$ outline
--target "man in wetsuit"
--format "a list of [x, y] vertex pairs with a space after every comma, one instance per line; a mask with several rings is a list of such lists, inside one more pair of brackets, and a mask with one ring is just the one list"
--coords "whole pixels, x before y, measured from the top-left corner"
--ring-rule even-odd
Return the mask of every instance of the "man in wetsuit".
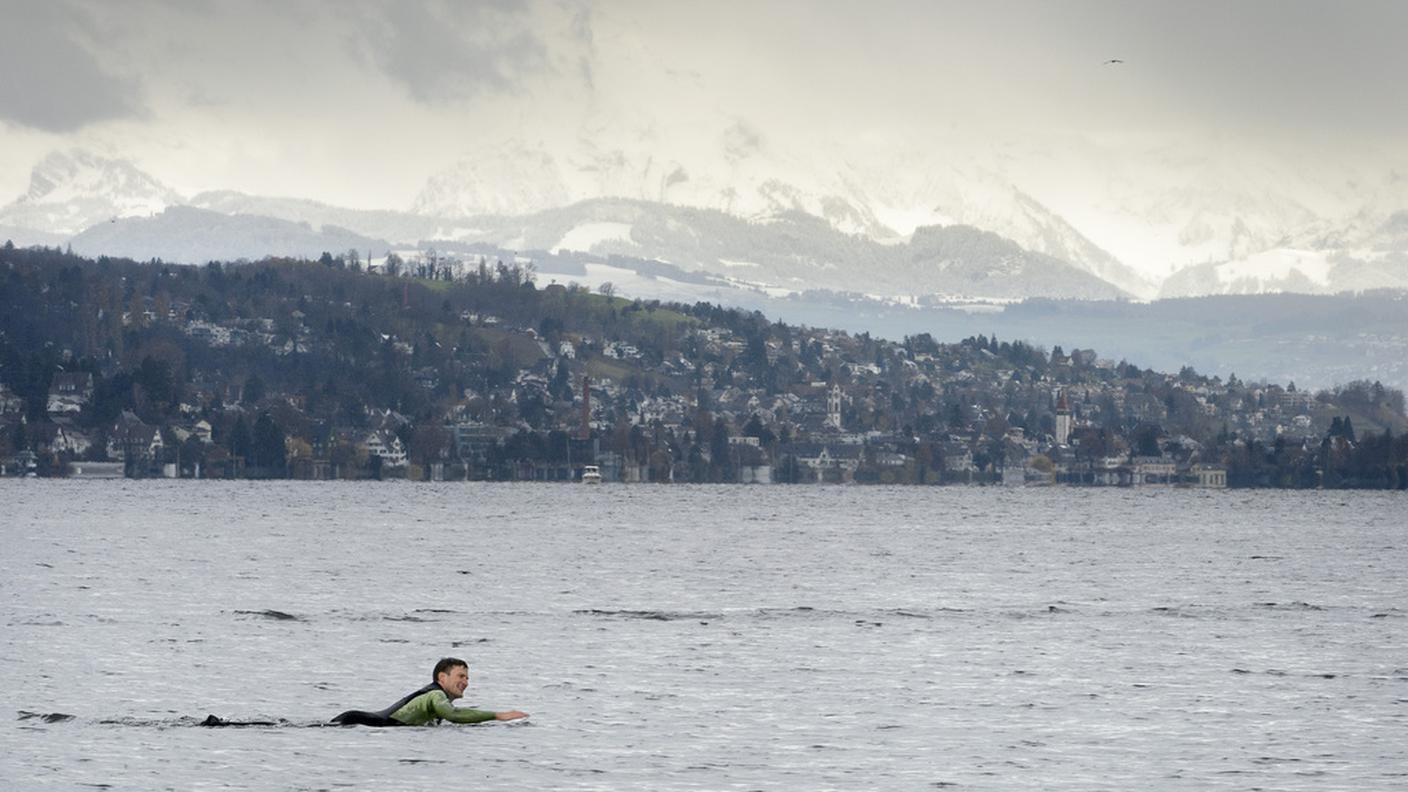
[[437, 724], [442, 720], [458, 723], [477, 723], [493, 720], [510, 720], [527, 717], [527, 713], [515, 710], [493, 711], [456, 707], [450, 702], [462, 697], [468, 683], [467, 662], [457, 658], [443, 658], [435, 665], [432, 675], [434, 682], [407, 695], [383, 710], [374, 712], [351, 710], [337, 715], [331, 722], [342, 725], [388, 726]]

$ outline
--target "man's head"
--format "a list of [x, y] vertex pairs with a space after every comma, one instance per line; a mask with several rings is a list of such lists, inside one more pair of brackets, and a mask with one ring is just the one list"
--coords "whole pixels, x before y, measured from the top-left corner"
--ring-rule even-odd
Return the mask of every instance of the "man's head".
[[462, 659], [447, 657], [438, 661], [433, 670], [433, 679], [446, 693], [453, 700], [461, 697], [467, 687], [468, 682], [467, 663]]

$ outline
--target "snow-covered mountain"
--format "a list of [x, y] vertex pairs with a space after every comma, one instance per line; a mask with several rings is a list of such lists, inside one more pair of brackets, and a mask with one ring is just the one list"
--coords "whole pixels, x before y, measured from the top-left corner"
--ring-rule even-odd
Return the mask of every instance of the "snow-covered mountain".
[[255, 196], [233, 191], [212, 191], [198, 194], [191, 198], [189, 206], [229, 215], [240, 215], [273, 218], [307, 225], [314, 231], [327, 227], [351, 229], [370, 237], [387, 240], [400, 247], [414, 247], [423, 240], [454, 239], [472, 231], [449, 219], [405, 212], [349, 209], [306, 199]]
[[1226, 261], [1189, 266], [1177, 271], [1166, 280], [1160, 290], [1160, 297], [1181, 297], [1217, 294], [1253, 294], [1273, 292], [1324, 294], [1385, 288], [1408, 289], [1408, 211], [1398, 211], [1381, 220], [1371, 220], [1362, 214], [1332, 230], [1316, 227], [1303, 233], [1297, 246], [1283, 244]]
[[918, 228], [908, 241], [885, 244], [861, 235], [841, 233], [823, 218], [794, 210], [749, 220], [718, 210], [621, 199], [595, 199], [522, 217], [474, 219], [481, 230], [460, 240], [520, 251], [581, 251], [606, 259], [615, 256], [659, 259], [687, 271], [701, 271], [739, 283], [786, 293], [825, 288], [890, 298], [918, 296], [1012, 300], [1036, 295], [1083, 299], [1111, 299], [1129, 296], [1117, 287], [1060, 259], [1024, 249], [1010, 240], [966, 225], [933, 226]]
[[[866, 148], [817, 145], [803, 153], [774, 145], [740, 121], [715, 138], [667, 152], [619, 135], [612, 145], [590, 135], [559, 144], [512, 142], [479, 148], [431, 179], [414, 204], [417, 210], [452, 216], [491, 214], [524, 215], [599, 197], [616, 197], [718, 210], [753, 220], [796, 211], [823, 218], [836, 230], [894, 244], [922, 226], [962, 224], [997, 233], [1030, 250], [1064, 260], [1139, 297], [1156, 297], [1162, 279], [1186, 267], [1237, 261], [1278, 248], [1345, 252], [1396, 212], [1408, 209], [1408, 181], [1389, 168], [1306, 161], [1282, 150], [1249, 152], [1216, 146], [1142, 149], [1068, 140], [1052, 145], [937, 140]], [[1336, 269], [1322, 289], [1354, 288], [1353, 281], [1339, 282]], [[1207, 281], [1190, 275], [1183, 283]]]
[[1276, 248], [1227, 262], [1189, 266], [1176, 272], [1165, 281], [1159, 295], [1164, 298], [1230, 294], [1297, 293], [1306, 294], [1329, 294], [1376, 289], [1408, 289], [1408, 256], [1401, 252], [1373, 253], [1360, 257], [1345, 252], [1286, 248]]
[[187, 206], [173, 206], [151, 217], [117, 219], [95, 225], [68, 241], [75, 253], [94, 257], [104, 255], [144, 260], [155, 258], [174, 263], [201, 264], [210, 261], [256, 260], [269, 256], [316, 258], [323, 252], [341, 253], [353, 249], [376, 256], [384, 255], [390, 246], [387, 242], [328, 225], [316, 230], [303, 223], [251, 215], [228, 215]]
[[[716, 210], [754, 221], [799, 212], [824, 219], [834, 230], [888, 243], [902, 242], [920, 226], [969, 225], [1012, 239], [1028, 250], [1058, 258], [1134, 295], [1151, 296], [1157, 286], [1107, 253], [1032, 196], [982, 168], [941, 162], [917, 168], [885, 158], [876, 161], [848, 158], [839, 152], [813, 158], [770, 149], [743, 124], [735, 124], [687, 163], [678, 158], [633, 153], [623, 148], [605, 148], [589, 140], [578, 140], [570, 150], [556, 154], [544, 146], [516, 141], [485, 147], [430, 178], [412, 206], [417, 213], [466, 218], [483, 215], [524, 216], [606, 196]], [[900, 168], [905, 178], [885, 178], [879, 170]]]
[[[1368, 168], [1344, 173], [1338, 182], [1310, 165], [1292, 174], [1274, 157], [1236, 161], [1164, 151], [1125, 160], [1096, 147], [994, 149], [986, 155], [937, 142], [922, 152], [900, 146], [804, 153], [782, 150], [740, 122], [697, 145], [648, 156], [647, 141], [605, 143], [588, 135], [566, 145], [516, 141], [483, 147], [427, 181], [410, 212], [354, 210], [314, 201], [212, 190], [186, 201], [131, 163], [79, 151], [55, 152], [34, 168], [28, 193], [0, 210], [0, 236], [24, 244], [61, 244], [73, 238], [82, 251], [181, 260], [295, 255], [389, 246], [407, 248], [447, 241], [488, 243], [516, 250], [571, 250], [656, 260], [773, 290], [832, 289], [893, 297], [1016, 298], [1042, 296], [1147, 298], [1280, 291], [1320, 293], [1405, 286], [1408, 281], [1408, 179]], [[1120, 253], [1153, 259], [1171, 275], [1153, 280]], [[161, 212], [184, 205], [205, 212]], [[161, 222], [125, 224], [135, 217]]]
[[63, 234], [55, 234], [24, 227], [0, 224], [0, 243], [9, 242], [19, 247], [42, 246], [62, 246], [70, 236]]
[[128, 161], [106, 158], [81, 149], [51, 153], [32, 170], [28, 192], [0, 210], [0, 224], [65, 236], [77, 234], [98, 223], [120, 218], [148, 216], [184, 202], [182, 197]]

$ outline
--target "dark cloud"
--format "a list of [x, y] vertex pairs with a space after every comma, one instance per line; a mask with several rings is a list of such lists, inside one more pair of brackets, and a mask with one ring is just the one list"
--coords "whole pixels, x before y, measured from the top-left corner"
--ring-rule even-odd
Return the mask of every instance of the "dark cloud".
[[359, 45], [388, 76], [405, 86], [413, 98], [423, 103], [469, 99], [479, 95], [517, 91], [527, 78], [547, 68], [549, 47], [536, 27], [532, 5], [509, 2], [473, 3], [439, 2], [426, 4], [365, 5], [359, 27], [362, 40]]
[[586, 51], [578, 58], [578, 69], [584, 84], [589, 88], [594, 88], [594, 70], [592, 64], [593, 48], [594, 42], [590, 9], [584, 5], [576, 9], [572, 17], [570, 30], [573, 37], [584, 45]]
[[136, 82], [111, 73], [102, 67], [89, 42], [95, 39], [92, 20], [82, 11], [63, 3], [49, 3], [38, 0], [0, 0], [0, 97], [0, 120], [50, 132], [70, 132], [96, 122], [145, 116], [146, 111]]

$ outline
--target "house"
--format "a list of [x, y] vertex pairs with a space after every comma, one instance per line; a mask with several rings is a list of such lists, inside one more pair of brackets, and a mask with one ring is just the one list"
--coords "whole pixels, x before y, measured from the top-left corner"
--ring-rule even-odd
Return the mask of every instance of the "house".
[[14, 457], [10, 466], [10, 470], [14, 475], [28, 477], [35, 477], [37, 474], [38, 462], [38, 456], [32, 451], [28, 449], [21, 449]]
[[155, 460], [165, 446], [158, 428], [144, 423], [132, 412], [124, 410], [120, 417], [109, 431], [106, 451], [108, 456], [112, 460], [138, 464]]
[[949, 441], [942, 444], [941, 451], [945, 470], [954, 473], [964, 473], [976, 471], [971, 449], [966, 443]]
[[1193, 466], [1191, 472], [1196, 477], [1195, 486], [1202, 488], [1227, 488], [1227, 472], [1224, 466], [1212, 464], [1200, 463]]
[[790, 454], [801, 464], [813, 471], [819, 481], [848, 481], [852, 479], [863, 458], [863, 446], [856, 444], [843, 444], [797, 443], [783, 453]]
[[1142, 456], [1135, 456], [1129, 461], [1132, 469], [1132, 483], [1137, 485], [1142, 484], [1173, 484], [1176, 480], [1176, 464], [1174, 460], [1162, 457]]
[[[756, 444], [742, 444], [733, 446], [736, 455], [737, 473], [737, 479], [739, 483], [750, 484], [772, 484], [772, 466], [768, 462], [766, 453]], [[747, 438], [751, 440], [757, 440], [757, 438]]]
[[374, 456], [381, 459], [383, 466], [400, 467], [407, 465], [407, 455], [399, 437], [390, 431], [376, 430], [366, 434], [363, 442], [369, 456]]
[[903, 467], [908, 461], [908, 456], [902, 453], [890, 450], [877, 450], [872, 452], [871, 457], [873, 463], [879, 467]]
[[94, 389], [92, 374], [85, 372], [56, 372], [51, 382], [46, 410], [51, 415], [78, 414], [92, 398]]
[[434, 367], [428, 366], [416, 370], [413, 375], [417, 385], [427, 390], [433, 390], [437, 388], [439, 384], [438, 370]]
[[461, 460], [475, 464], [487, 464], [489, 449], [506, 440], [515, 432], [514, 428], [496, 426], [473, 422], [462, 422], [454, 426], [453, 433], [457, 454]]
[[69, 457], [80, 457], [86, 453], [92, 445], [91, 439], [73, 425], [69, 419], [61, 417], [53, 421], [36, 424], [33, 429], [39, 441], [57, 455], [65, 455]]
[[15, 413], [21, 413], [24, 409], [24, 403], [22, 399], [1, 382], [0, 384], [0, 415]]

